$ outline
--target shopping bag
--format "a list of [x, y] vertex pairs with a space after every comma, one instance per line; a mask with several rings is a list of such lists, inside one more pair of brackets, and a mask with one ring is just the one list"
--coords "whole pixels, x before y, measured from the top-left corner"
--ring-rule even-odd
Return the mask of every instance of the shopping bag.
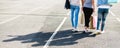
[[84, 19], [84, 13], [82, 11], [81, 16], [81, 18], [80, 23], [83, 24], [84, 24], [85, 20]]
[[90, 17], [89, 28], [91, 29], [95, 29], [93, 21], [94, 21], [93, 18], [93, 16]]
[[93, 16], [93, 27], [96, 28], [97, 26], [97, 16]]
[[66, 0], [65, 3], [65, 9], [70, 9], [70, 4], [69, 0]]

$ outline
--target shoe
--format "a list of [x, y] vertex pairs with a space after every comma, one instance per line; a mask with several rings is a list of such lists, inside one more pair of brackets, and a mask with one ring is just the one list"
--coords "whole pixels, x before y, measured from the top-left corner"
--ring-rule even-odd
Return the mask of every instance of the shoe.
[[87, 32], [88, 32], [88, 27], [85, 27], [84, 31]]
[[102, 31], [98, 30], [93, 34], [98, 35], [102, 33], [100, 32]]
[[73, 28], [72, 31], [74, 32], [78, 32], [78, 29]]
[[87, 28], [86, 30], [83, 31], [88, 32]]
[[101, 31], [97, 30], [97, 32], [95, 34], [97, 35], [105, 33], [105, 31]]
[[78, 29], [74, 29], [74, 32], [78, 32]]
[[105, 33], [105, 31], [101, 31], [101, 33]]
[[84, 31], [87, 32], [88, 32], [88, 29], [86, 27]]
[[82, 33], [84, 34], [88, 32], [88, 30], [86, 28]]

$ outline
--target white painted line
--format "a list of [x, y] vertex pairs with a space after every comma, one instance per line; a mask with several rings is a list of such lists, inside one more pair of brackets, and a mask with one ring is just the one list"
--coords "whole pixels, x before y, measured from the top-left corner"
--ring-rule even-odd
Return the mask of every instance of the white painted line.
[[119, 18], [115, 18], [119, 21], [120, 23], [120, 19]]
[[[6, 20], [2, 22], [0, 22], [0, 25], [11, 21], [16, 19], [24, 15], [19, 15], [17, 16], [16, 16], [7, 20]], [[28, 14], [36, 10], [40, 9], [41, 8], [36, 8], [34, 9], [29, 10], [31, 11], [26, 11], [25, 14]]]
[[63, 21], [61, 23], [57, 28], [53, 34], [52, 35], [44, 46], [43, 48], [48, 48], [49, 45], [54, 37], [60, 29], [64, 23], [66, 21], [67, 17], [64, 17]]
[[108, 11], [113, 15], [111, 16], [116, 16], [112, 11]]
[[70, 15], [71, 11], [70, 11], [66, 14], [69, 15]]
[[[111, 16], [117, 16], [111, 11], [109, 12], [113, 15]], [[115, 19], [120, 22], [120, 19], [118, 18]]]
[[16, 19], [17, 18], [21, 17], [22, 16], [18, 16], [11, 18], [2, 22], [0, 22], [0, 24], [3, 24]]

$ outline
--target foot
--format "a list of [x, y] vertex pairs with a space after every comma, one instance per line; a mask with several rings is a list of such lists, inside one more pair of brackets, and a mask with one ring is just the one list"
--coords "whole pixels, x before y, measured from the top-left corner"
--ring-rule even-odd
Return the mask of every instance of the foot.
[[83, 32], [83, 33], [87, 33], [89, 31], [85, 29]]
[[78, 32], [78, 29], [74, 28], [71, 30], [74, 32]]
[[98, 30], [94, 33], [97, 35], [105, 33], [103, 32], [105, 31], [101, 31]]
[[105, 33], [105, 31], [101, 31], [101, 33]]
[[85, 33], [88, 32], [88, 28], [86, 26], [84, 30]]

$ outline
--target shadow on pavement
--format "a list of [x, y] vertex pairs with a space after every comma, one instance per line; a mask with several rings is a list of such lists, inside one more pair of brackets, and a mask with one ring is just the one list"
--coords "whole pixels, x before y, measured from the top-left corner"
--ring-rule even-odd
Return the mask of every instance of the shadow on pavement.
[[[81, 39], [87, 37], [96, 37], [89, 34], [92, 34], [90, 32], [88, 33], [82, 33], [82, 31], [78, 32], [73, 32], [70, 30], [72, 29], [68, 30], [59, 31], [56, 35], [53, 40], [50, 44], [50, 46], [58, 46], [71, 45], [79, 43], [75, 40]], [[48, 33], [42, 32], [35, 32], [37, 33], [33, 33], [26, 35], [19, 35], [21, 36], [8, 35], [8, 36], [13, 38], [9, 39], [3, 40], [3, 42], [7, 42], [16, 41], [21, 41], [21, 43], [30, 43], [37, 42], [37, 43], [30, 45], [33, 47], [40, 46], [44, 46], [47, 41], [53, 33], [54, 32], [46, 32]]]

